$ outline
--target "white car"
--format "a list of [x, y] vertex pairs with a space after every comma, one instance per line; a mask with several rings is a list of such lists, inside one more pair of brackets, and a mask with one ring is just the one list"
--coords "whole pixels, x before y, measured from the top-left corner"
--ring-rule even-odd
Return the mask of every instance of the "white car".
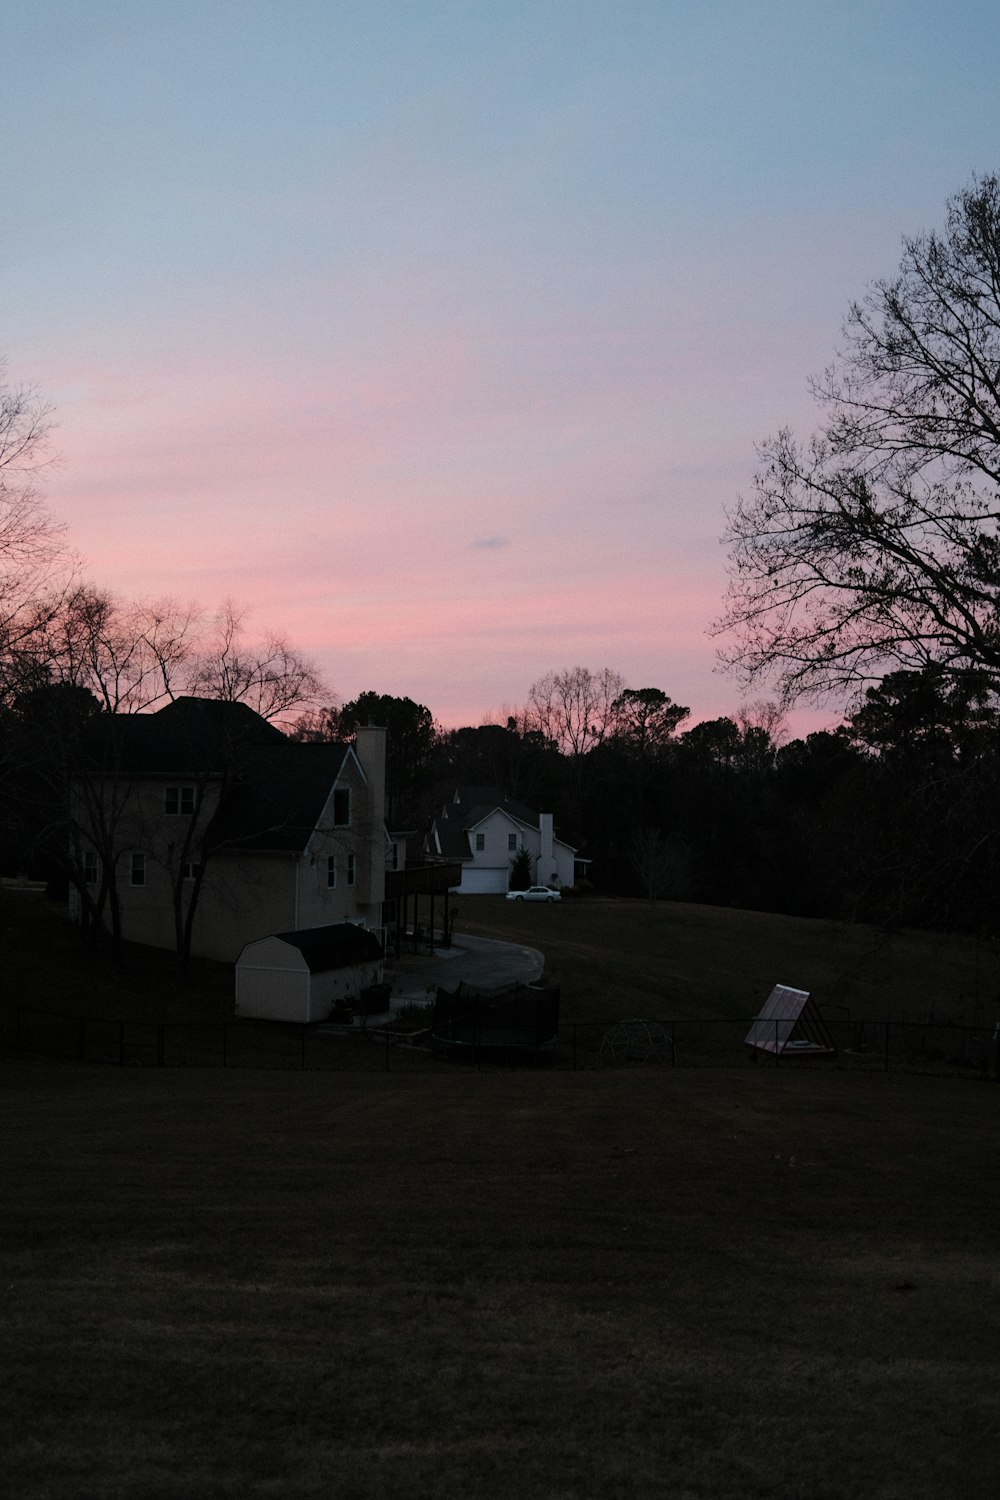
[[512, 890], [507, 892], [506, 900], [513, 901], [559, 902], [561, 898], [559, 891], [545, 886], [533, 886], [523, 890], [516, 891]]

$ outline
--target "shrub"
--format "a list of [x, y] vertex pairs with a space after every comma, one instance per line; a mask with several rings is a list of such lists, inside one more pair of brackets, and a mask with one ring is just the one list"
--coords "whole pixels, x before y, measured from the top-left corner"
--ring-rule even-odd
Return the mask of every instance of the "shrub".
[[410, 1002], [399, 1007], [392, 1017], [393, 1023], [401, 1022], [407, 1024], [413, 1024], [421, 1026], [430, 1026], [433, 1017], [434, 1007], [432, 1003], [425, 1004], [418, 1002]]
[[532, 883], [532, 859], [528, 849], [521, 848], [515, 853], [510, 863], [509, 890], [522, 891], [528, 889]]

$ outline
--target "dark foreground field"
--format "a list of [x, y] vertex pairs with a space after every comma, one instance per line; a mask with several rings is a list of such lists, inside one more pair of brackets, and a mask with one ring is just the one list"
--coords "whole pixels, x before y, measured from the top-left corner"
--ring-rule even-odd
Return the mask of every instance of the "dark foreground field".
[[1000, 1493], [1000, 1277], [997, 1204], [1000, 1087], [968, 1081], [778, 1071], [569, 1074], [503, 1071], [424, 1078], [91, 1069], [15, 1063], [3, 1068], [4, 1295], [5, 1491], [21, 1500], [275, 1496], [285, 1500], [470, 1500], [481, 1497], [767, 1497], [771, 1500], [986, 1500]]

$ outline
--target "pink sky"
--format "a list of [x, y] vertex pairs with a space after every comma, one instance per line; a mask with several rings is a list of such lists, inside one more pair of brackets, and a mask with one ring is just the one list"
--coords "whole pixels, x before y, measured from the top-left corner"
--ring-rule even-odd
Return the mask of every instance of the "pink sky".
[[[736, 711], [739, 687], [716, 671], [707, 626], [722, 608], [724, 506], [751, 483], [755, 441], [787, 423], [807, 430], [813, 418], [806, 380], [831, 358], [846, 302], [897, 262], [901, 234], [940, 223], [947, 195], [996, 162], [995, 58], [1000, 22], [992, 7], [947, 17], [924, 0], [886, 0], [876, 46], [857, 46], [870, 9], [851, 0], [838, 9], [554, 0], [544, 6], [399, 8], [248, 0], [237, 9], [40, 1], [17, 17], [9, 43], [26, 64], [8, 79], [8, 190], [0, 274], [11, 377], [34, 381], [56, 404], [62, 462], [47, 490], [94, 580], [129, 596], [245, 602], [258, 628], [281, 630], [322, 665], [332, 695], [344, 701], [367, 689], [415, 697], [444, 724], [474, 723], [522, 700], [539, 675], [578, 664], [618, 669], [632, 687], [657, 686], [701, 718]], [[835, 720], [835, 706], [795, 716], [796, 730]]]
[[396, 346], [386, 367], [346, 379], [337, 370], [246, 372], [215, 349], [206, 366], [173, 358], [109, 372], [53, 371], [46, 386], [77, 390], [88, 421], [62, 422], [57, 441], [63, 458], [48, 491], [96, 579], [125, 594], [170, 595], [211, 607], [227, 595], [251, 607], [253, 625], [281, 629], [320, 662], [332, 692], [344, 700], [369, 687], [426, 701], [443, 724], [472, 723], [525, 697], [531, 682], [551, 668], [612, 665], [635, 686], [659, 686], [702, 716], [733, 710], [739, 697], [730, 681], [714, 675], [706, 625], [720, 607], [725, 559], [717, 540], [720, 489], [736, 482], [735, 464], [705, 452], [699, 414], [682, 387], [690, 370], [651, 371], [651, 336], [609, 350], [601, 380], [578, 373], [569, 392], [553, 382], [524, 390], [535, 365], [510, 371], [502, 388], [494, 365], [485, 370], [456, 335], [437, 348]]

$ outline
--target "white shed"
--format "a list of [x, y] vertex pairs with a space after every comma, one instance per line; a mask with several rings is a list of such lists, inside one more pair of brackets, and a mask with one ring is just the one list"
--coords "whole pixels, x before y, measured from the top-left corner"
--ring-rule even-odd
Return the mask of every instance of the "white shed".
[[382, 982], [383, 947], [371, 931], [349, 922], [276, 934], [245, 945], [236, 964], [236, 1012], [238, 1016], [308, 1023], [327, 1019], [337, 1001], [357, 999], [364, 988]]

